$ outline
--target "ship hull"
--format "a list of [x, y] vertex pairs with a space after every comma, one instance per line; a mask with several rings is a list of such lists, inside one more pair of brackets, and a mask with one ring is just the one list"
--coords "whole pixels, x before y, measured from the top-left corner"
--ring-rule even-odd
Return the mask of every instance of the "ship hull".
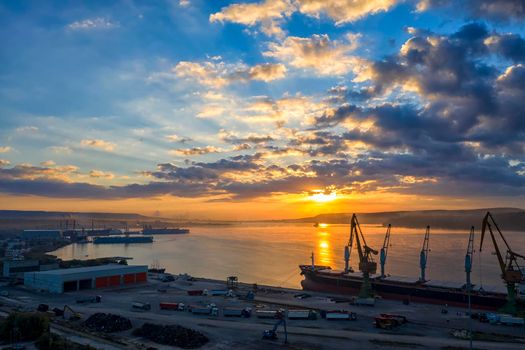
[[[421, 284], [402, 283], [393, 281], [388, 281], [381, 279], [371, 279], [370, 281], [375, 294], [385, 299], [401, 300], [412, 302], [417, 302], [465, 307], [468, 305], [468, 295], [465, 290], [461, 290], [443, 287], [427, 287]], [[304, 290], [332, 293], [356, 295], [360, 290], [362, 283], [362, 278], [320, 273], [319, 271], [312, 271], [311, 267], [301, 266], [301, 271], [305, 278], [301, 283]], [[506, 301], [506, 295], [498, 293], [483, 293], [473, 291], [471, 294], [471, 306], [478, 309], [495, 310], [503, 306]]]
[[121, 244], [146, 243], [150, 243], [154, 240], [150, 237], [137, 236], [139, 237], [98, 237], [93, 240], [94, 245], [95, 244]]
[[170, 234], [187, 234], [191, 231], [189, 229], [175, 228], [173, 229], [144, 229], [143, 232], [144, 235], [151, 235]]

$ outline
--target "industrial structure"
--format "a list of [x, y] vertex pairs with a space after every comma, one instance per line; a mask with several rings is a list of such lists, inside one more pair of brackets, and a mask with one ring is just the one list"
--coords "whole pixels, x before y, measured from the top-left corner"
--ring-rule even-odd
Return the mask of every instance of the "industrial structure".
[[21, 238], [25, 240], [38, 239], [59, 239], [63, 238], [63, 234], [62, 230], [45, 230], [41, 229], [43, 230], [24, 230], [21, 236]]
[[109, 264], [98, 266], [62, 269], [36, 272], [28, 272], [24, 274], [24, 285], [34, 289], [55, 293], [61, 293], [82, 290], [103, 288], [147, 282], [147, 277], [148, 265], [132, 265]]
[[[524, 255], [519, 254], [512, 250], [494, 220], [491, 214], [487, 213], [483, 221], [480, 245], [481, 250], [485, 233], [487, 229], [492, 239], [502, 274], [502, 278], [507, 286], [507, 293], [485, 289], [481, 286], [475, 288], [470, 279], [473, 250], [473, 229], [469, 237], [465, 267], [468, 278], [467, 282], [454, 282], [440, 281], [427, 279], [426, 271], [429, 251], [430, 226], [426, 227], [423, 244], [419, 256], [420, 277], [389, 276], [384, 273], [389, 241], [389, 232], [388, 228], [380, 258], [382, 275], [376, 274], [377, 265], [371, 257], [378, 252], [367, 245], [355, 214], [352, 217], [350, 224], [350, 238], [344, 254], [345, 264], [345, 270], [336, 270], [328, 266], [315, 265], [312, 260], [312, 265], [300, 265], [301, 274], [305, 277], [301, 284], [305, 290], [309, 290], [334, 293], [353, 294], [359, 293], [359, 297], [367, 297], [375, 294], [385, 298], [398, 299], [408, 302], [413, 301], [465, 306], [470, 304], [474, 307], [493, 309], [503, 308], [506, 313], [516, 314], [524, 305], [525, 299], [524, 288], [520, 290], [519, 285], [524, 286], [524, 274], [521, 267], [518, 263], [518, 259], [525, 259]], [[354, 272], [350, 266], [350, 259], [352, 246], [355, 239], [359, 258], [359, 269], [360, 273]], [[506, 249], [505, 257], [498, 246], [495, 231], [499, 234], [498, 238], [504, 242]]]

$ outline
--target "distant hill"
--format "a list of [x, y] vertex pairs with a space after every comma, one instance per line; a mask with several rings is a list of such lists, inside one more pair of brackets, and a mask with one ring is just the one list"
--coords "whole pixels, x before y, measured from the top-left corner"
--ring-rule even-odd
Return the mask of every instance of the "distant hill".
[[131, 220], [152, 219], [150, 217], [132, 213], [112, 213], [90, 212], [65, 212], [43, 211], [29, 211], [7, 210], [0, 210], [0, 219], [36, 219], [55, 220], [78, 219], [92, 219], [96, 220], [98, 219], [102, 220], [109, 219]]
[[[481, 209], [459, 210], [432, 210], [410, 211], [379, 212], [373, 213], [357, 213], [360, 223], [384, 225], [392, 224], [393, 226], [414, 228], [423, 227], [429, 225], [434, 228], [467, 230], [473, 225], [479, 228], [483, 218], [487, 211], [491, 212], [502, 230], [525, 231], [525, 210], [517, 208], [485, 208]], [[327, 223], [338, 224], [349, 223], [352, 213], [332, 213], [285, 221], [289, 222]]]

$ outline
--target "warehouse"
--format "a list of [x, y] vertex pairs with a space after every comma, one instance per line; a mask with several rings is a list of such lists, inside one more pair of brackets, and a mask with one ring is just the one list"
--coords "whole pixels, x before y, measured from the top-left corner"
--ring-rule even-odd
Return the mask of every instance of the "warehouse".
[[128, 265], [110, 264], [108, 265], [63, 269], [35, 272], [28, 272], [24, 274], [24, 285], [31, 288], [55, 293], [59, 293], [90, 289], [95, 289], [120, 286], [147, 282], [147, 275], [148, 267], [145, 265]]

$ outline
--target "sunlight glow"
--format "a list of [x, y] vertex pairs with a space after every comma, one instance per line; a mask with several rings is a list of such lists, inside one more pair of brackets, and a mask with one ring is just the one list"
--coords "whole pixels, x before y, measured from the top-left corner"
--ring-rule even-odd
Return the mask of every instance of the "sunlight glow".
[[321, 192], [317, 192], [312, 194], [308, 197], [308, 199], [319, 203], [323, 203], [332, 201], [336, 199], [338, 197], [337, 196], [335, 192], [327, 193]]

